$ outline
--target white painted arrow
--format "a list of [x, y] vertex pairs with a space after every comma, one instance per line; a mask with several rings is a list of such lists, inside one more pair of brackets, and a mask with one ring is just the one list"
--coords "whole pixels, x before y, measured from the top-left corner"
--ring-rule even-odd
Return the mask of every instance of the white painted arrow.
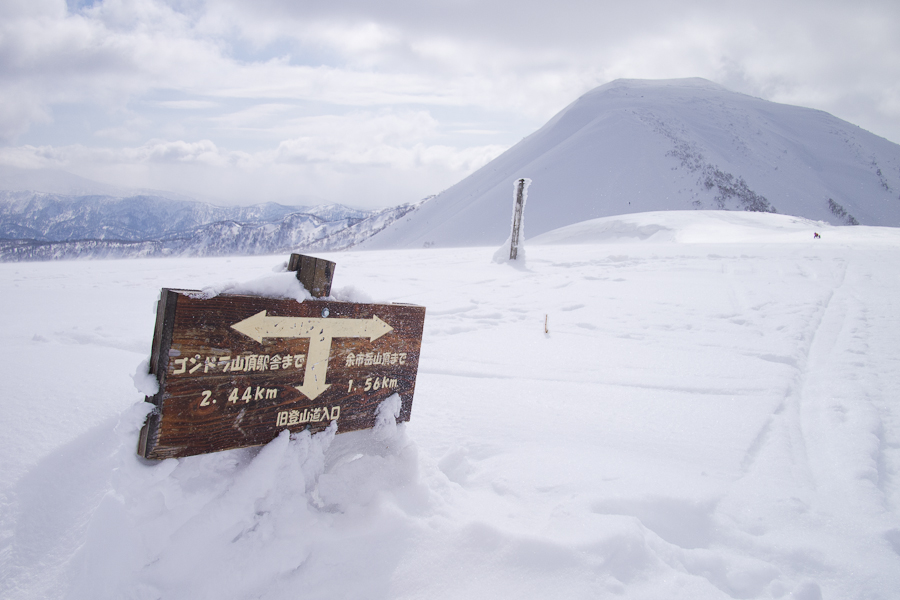
[[337, 337], [368, 337], [372, 342], [394, 329], [376, 315], [369, 319], [359, 319], [288, 317], [267, 316], [264, 310], [231, 326], [230, 327], [262, 344], [264, 338], [312, 338], [316, 336]]
[[370, 341], [374, 341], [394, 329], [374, 314], [371, 319], [359, 319], [288, 317], [268, 317], [265, 310], [230, 326], [235, 330], [261, 343], [266, 338], [310, 338], [303, 384], [295, 387], [312, 401], [331, 386], [325, 383], [332, 339], [336, 337], [368, 337]]

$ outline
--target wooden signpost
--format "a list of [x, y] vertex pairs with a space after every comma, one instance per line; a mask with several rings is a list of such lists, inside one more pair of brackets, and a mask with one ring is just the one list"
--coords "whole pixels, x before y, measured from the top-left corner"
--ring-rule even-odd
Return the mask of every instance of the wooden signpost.
[[377, 405], [395, 392], [400, 395], [402, 405], [399, 421], [409, 421], [419, 359], [425, 309], [419, 306], [362, 304], [317, 300], [303, 302], [226, 294], [204, 299], [198, 292], [163, 289], [158, 307], [150, 371], [158, 377], [159, 393], [146, 399], [156, 405], [141, 432], [137, 453], [148, 459], [163, 459], [264, 444], [286, 429], [320, 431], [336, 420], [339, 433], [373, 427]]
[[333, 275], [335, 270], [335, 263], [324, 259], [294, 253], [290, 255], [287, 270], [296, 272], [296, 277], [310, 294], [314, 297], [325, 297], [330, 295]]
[[526, 198], [526, 191], [531, 182], [531, 179], [521, 178], [516, 181], [516, 192], [514, 202], [512, 225], [510, 240], [510, 260], [515, 260], [517, 259], [520, 242], [521, 226]]

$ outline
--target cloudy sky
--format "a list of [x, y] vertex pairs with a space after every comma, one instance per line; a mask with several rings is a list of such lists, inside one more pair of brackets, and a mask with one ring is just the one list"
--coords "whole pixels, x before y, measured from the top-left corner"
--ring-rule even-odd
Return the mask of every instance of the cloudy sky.
[[617, 78], [706, 77], [733, 90], [772, 100], [822, 109], [898, 143], [900, 138], [900, 1], [709, 1], [469, 0], [1, 0], [0, 5], [0, 165], [60, 169], [112, 185], [175, 191], [222, 203], [330, 201], [368, 208], [414, 201], [443, 190], [529, 134], [587, 90]]

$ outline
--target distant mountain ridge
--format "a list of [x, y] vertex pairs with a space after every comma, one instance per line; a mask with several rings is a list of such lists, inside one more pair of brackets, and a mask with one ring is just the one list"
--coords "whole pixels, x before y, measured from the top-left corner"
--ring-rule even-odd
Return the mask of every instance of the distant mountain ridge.
[[361, 248], [385, 248], [496, 245], [509, 235], [514, 180], [524, 176], [531, 179], [524, 226], [526, 237], [600, 217], [661, 210], [719, 209], [776, 212], [837, 224], [900, 226], [900, 146], [821, 111], [772, 102], [733, 92], [712, 82], [697, 78], [673, 80], [617, 80], [592, 90], [561, 111], [544, 126], [477, 171], [424, 204], [420, 209], [362, 244]]
[[335, 204], [314, 207], [288, 206], [272, 203], [238, 207], [221, 207], [206, 203], [143, 195], [120, 197], [101, 195], [77, 196], [51, 193], [0, 191], [0, 261], [95, 257], [112, 258], [159, 256], [210, 256], [271, 253], [301, 250], [340, 250], [353, 246], [414, 209], [416, 205], [408, 204], [385, 209], [365, 211]]

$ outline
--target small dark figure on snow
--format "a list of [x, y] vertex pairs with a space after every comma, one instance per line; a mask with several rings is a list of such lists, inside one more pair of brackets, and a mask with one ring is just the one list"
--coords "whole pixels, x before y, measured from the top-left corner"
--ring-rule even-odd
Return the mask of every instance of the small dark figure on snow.
[[818, 232], [814, 232], [814, 239], [820, 239], [821, 237], [821, 236]]

